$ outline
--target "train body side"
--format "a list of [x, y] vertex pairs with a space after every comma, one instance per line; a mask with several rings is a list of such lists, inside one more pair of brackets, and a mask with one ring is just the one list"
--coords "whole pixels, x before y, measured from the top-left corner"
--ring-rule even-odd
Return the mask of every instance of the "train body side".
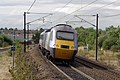
[[44, 44], [43, 39], [45, 31], [43, 31], [40, 35], [39, 44], [39, 48], [42, 49], [43, 47], [43, 42]]

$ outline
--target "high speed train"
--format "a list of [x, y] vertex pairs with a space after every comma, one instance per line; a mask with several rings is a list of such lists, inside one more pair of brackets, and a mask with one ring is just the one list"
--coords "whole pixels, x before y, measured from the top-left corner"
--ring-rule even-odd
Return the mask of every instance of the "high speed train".
[[46, 30], [40, 34], [39, 45], [41, 50], [44, 56], [45, 55], [48, 59], [52, 60], [56, 60], [70, 62], [74, 62], [74, 59], [76, 54], [78, 50], [78, 44], [77, 31], [76, 33], [75, 29], [72, 28], [72, 26], [65, 24], [59, 24], [55, 26], [47, 30]]

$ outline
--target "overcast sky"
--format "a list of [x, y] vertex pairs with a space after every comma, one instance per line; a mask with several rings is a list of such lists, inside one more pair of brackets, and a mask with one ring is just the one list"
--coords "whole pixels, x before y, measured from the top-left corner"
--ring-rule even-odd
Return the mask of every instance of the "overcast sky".
[[[67, 23], [71, 25], [75, 28], [76, 27], [82, 26], [87, 27], [92, 27], [91, 25], [83, 21], [82, 22], [78, 22], [78, 21], [82, 21], [73, 15], [94, 15], [99, 14], [99, 28], [104, 29], [109, 26], [112, 25], [116, 26], [120, 25], [120, 0], [36, 0], [35, 4], [33, 6], [30, 10], [29, 12], [42, 13], [53, 13], [53, 14], [47, 17], [45, 17], [45, 21], [44, 23], [40, 20], [30, 24], [30, 29], [36, 29], [41, 27], [44, 28], [50, 28], [50, 27], [55, 25], [59, 23], [65, 23], [65, 21], [70, 21]], [[11, 28], [11, 27], [14, 28], [23, 29], [23, 12], [26, 12], [29, 8], [33, 2], [35, 0], [0, 0], [0, 28], [6, 28], [4, 27]], [[49, 14], [27, 14], [27, 22], [40, 18], [47, 15]], [[93, 24], [95, 24], [95, 16], [78, 16]], [[113, 16], [116, 15], [118, 16]], [[75, 21], [77, 22], [72, 22]]]

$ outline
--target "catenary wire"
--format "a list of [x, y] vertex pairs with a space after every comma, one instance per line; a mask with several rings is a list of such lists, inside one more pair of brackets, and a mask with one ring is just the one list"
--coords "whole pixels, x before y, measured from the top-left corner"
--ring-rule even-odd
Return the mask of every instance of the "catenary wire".
[[89, 6], [90, 5], [96, 2], [97, 1], [99, 0], [95, 0], [90, 3], [74, 11], [58, 19], [52, 22], [54, 22], [58, 21], [66, 17], [75, 12], [79, 11], [79, 10]]
[[117, 14], [105, 16], [100, 16], [104, 18], [113, 17], [120, 16], [120, 13]]
[[27, 11], [27, 12], [30, 11], [30, 10], [33, 6], [37, 0], [34, 0], [33, 2]]
[[72, 0], [70, 0], [70, 1], [58, 10], [59, 11], [66, 7], [66, 6], [72, 2]]
[[[95, 11], [97, 11], [103, 8], [115, 3], [115, 2], [119, 0], [116, 0], [112, 2], [103, 6], [96, 9], [92, 10], [92, 12]], [[120, 16], [120, 13], [118, 14], [106, 16], [102, 16], [102, 17], [107, 18], [111, 17]], [[92, 22], [91, 20], [90, 22]]]
[[[61, 10], [67, 6], [68, 4], [72, 2], [72, 0], [71, 0], [61, 8], [58, 10]], [[34, 0], [34, 1], [30, 7], [27, 12], [31, 9], [34, 4], [35, 4], [36, 0]], [[35, 14], [42, 14], [40, 13], [32, 13]], [[33, 21], [35, 21], [39, 20], [37, 19], [35, 20]], [[55, 12], [54, 14], [56, 14]], [[30, 13], [31, 13], [31, 12], [30, 11]], [[52, 14], [52, 13], [51, 12], [51, 14]]]
[[[119, 0], [116, 0], [112, 2], [102, 6], [93, 10], [90, 11], [93, 12], [94, 12], [99, 10], [110, 5], [115, 3], [115, 2]], [[85, 13], [87, 13], [86, 11]]]

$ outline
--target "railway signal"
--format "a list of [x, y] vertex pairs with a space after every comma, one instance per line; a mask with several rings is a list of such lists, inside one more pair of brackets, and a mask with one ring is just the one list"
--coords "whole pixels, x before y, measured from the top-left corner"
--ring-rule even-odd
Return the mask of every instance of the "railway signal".
[[12, 66], [14, 69], [14, 52], [16, 48], [15, 45], [15, 29], [14, 31], [14, 36], [13, 34], [14, 39], [14, 43], [12, 47], [11, 46], [12, 56]]

